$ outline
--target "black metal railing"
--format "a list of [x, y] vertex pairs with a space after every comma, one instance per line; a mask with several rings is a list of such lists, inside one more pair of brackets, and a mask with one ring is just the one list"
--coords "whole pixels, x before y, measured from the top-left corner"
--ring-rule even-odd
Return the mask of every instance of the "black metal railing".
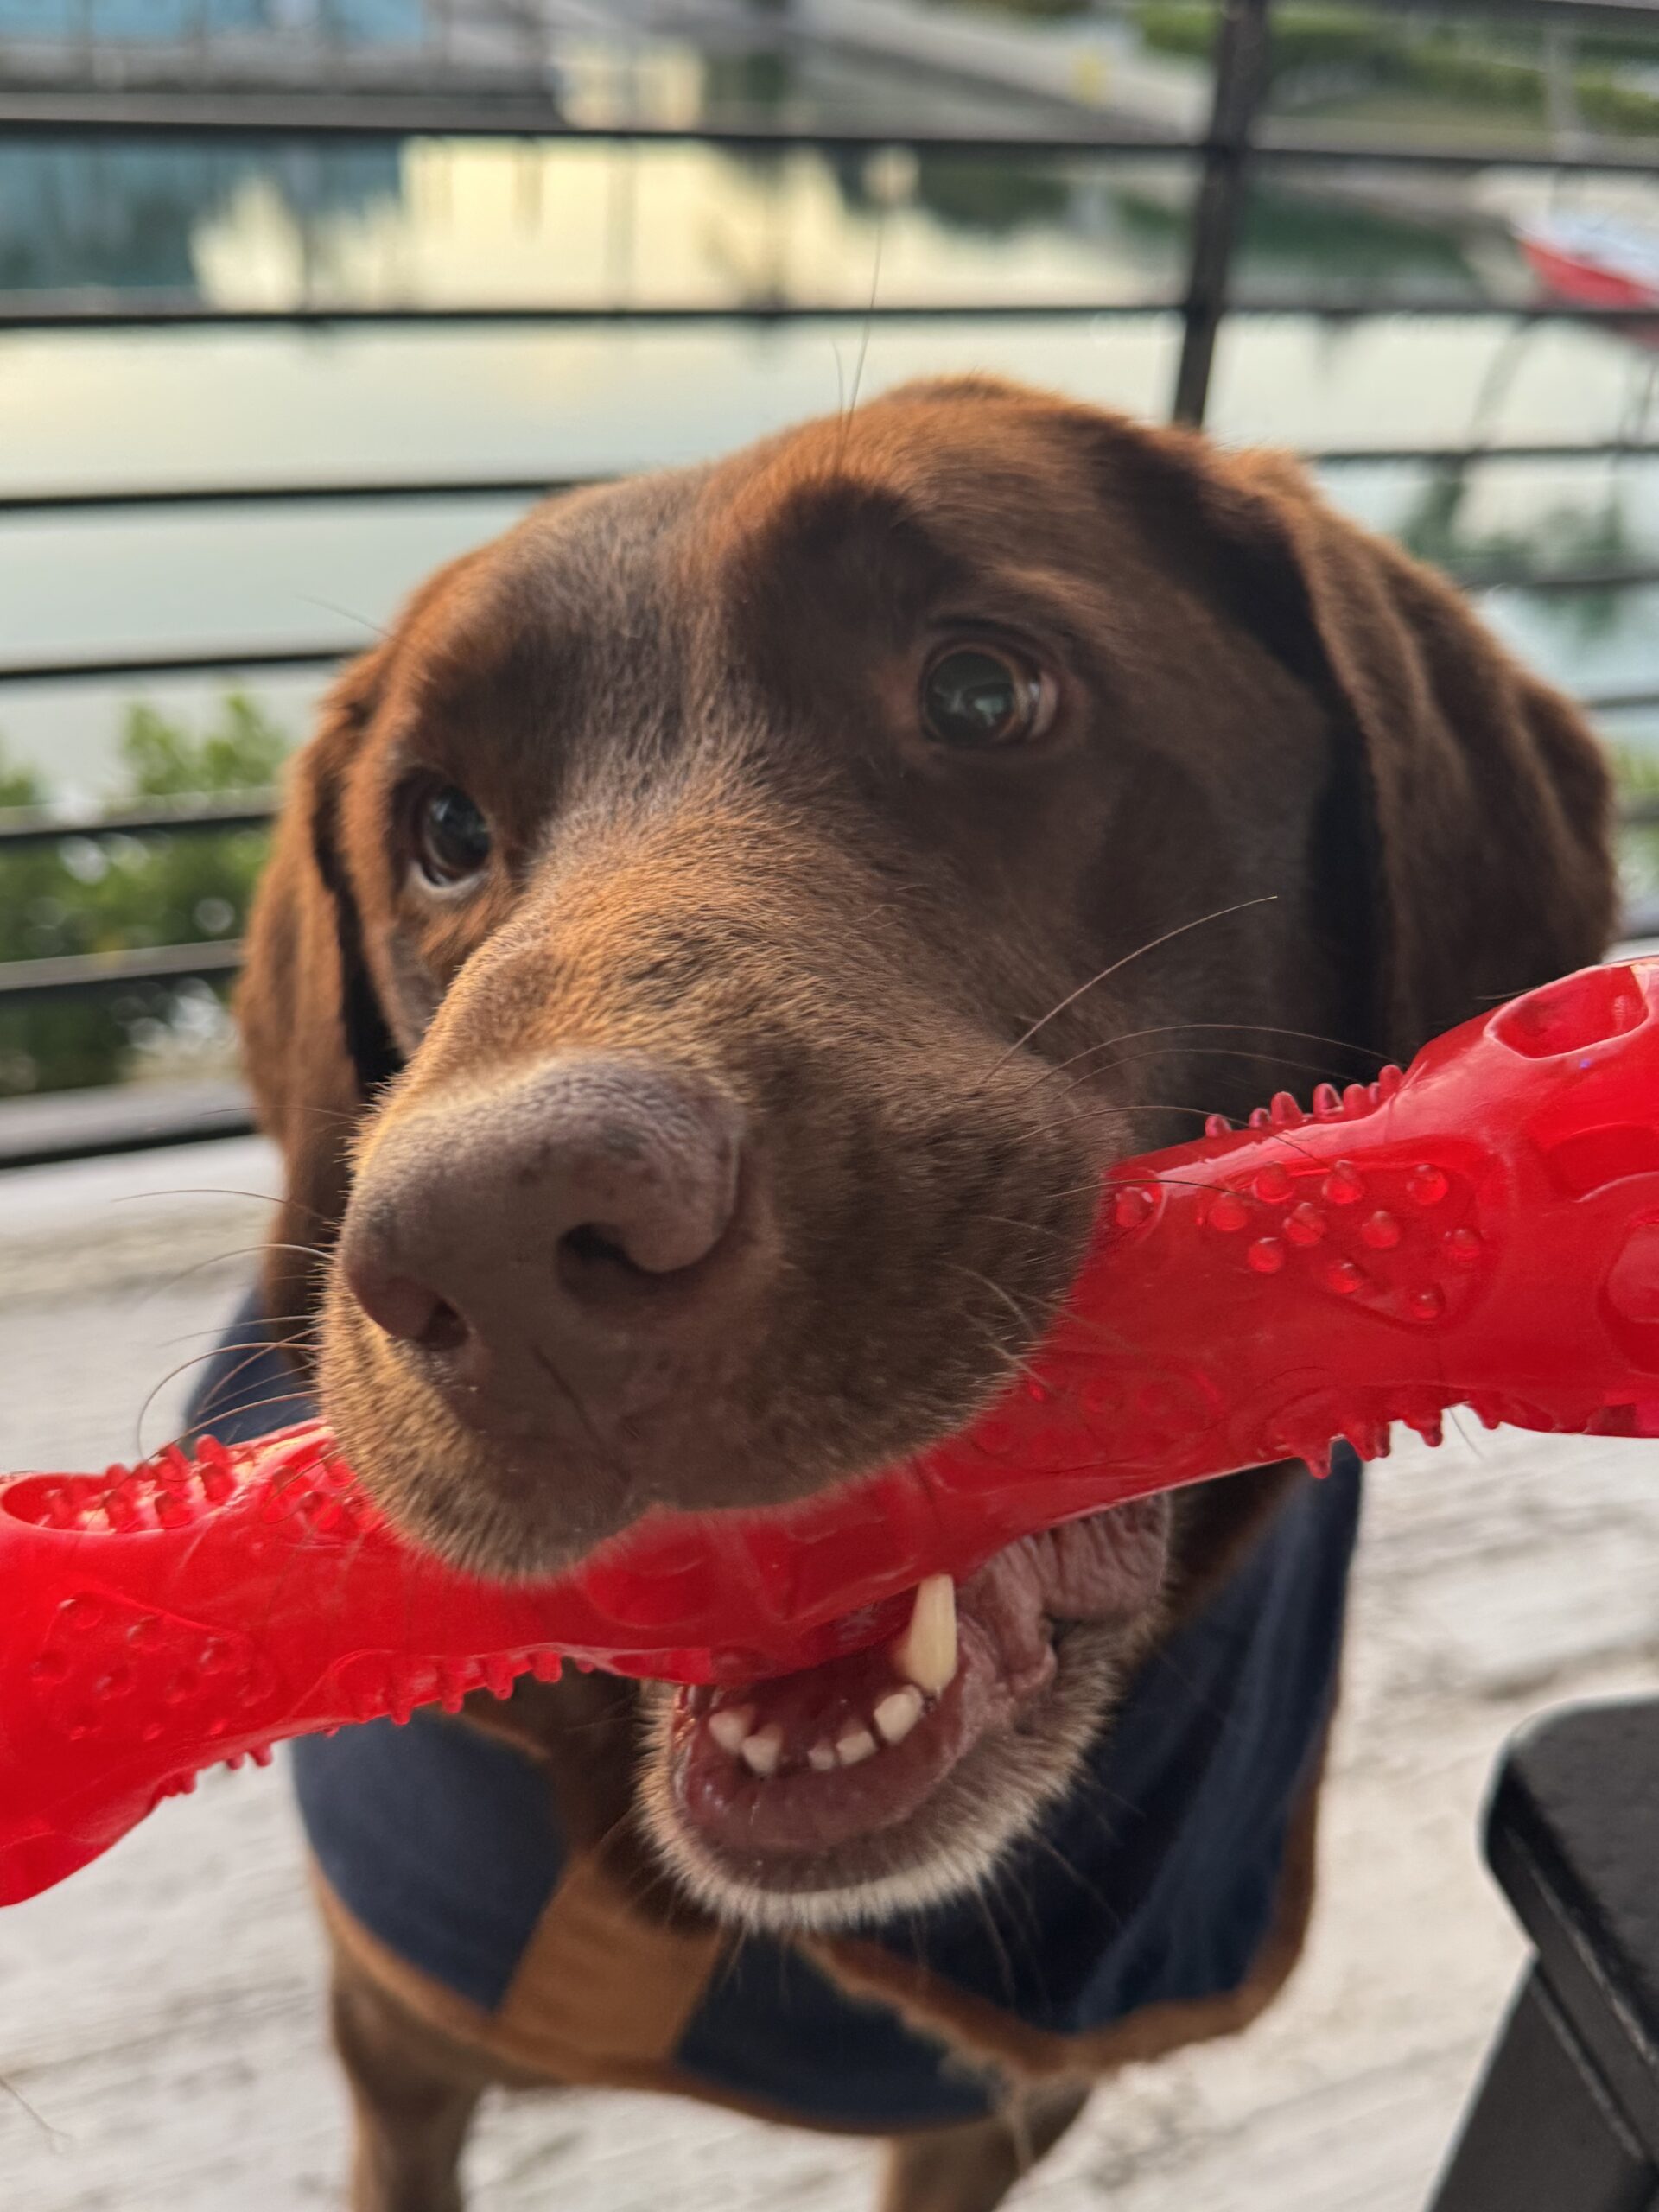
[[[1319, 165], [1458, 172], [1499, 168], [1562, 175], [1659, 176], [1659, 136], [1650, 142], [1452, 143], [1389, 136], [1343, 136], [1262, 118], [1274, 0], [1224, 0], [1215, 50], [1210, 120], [1201, 135], [1073, 128], [994, 137], [912, 129], [804, 130], [738, 124], [572, 124], [551, 91], [474, 87], [103, 89], [95, 85], [0, 87], [0, 145], [20, 138], [359, 142], [440, 137], [653, 145], [696, 143], [734, 152], [861, 156], [897, 149], [980, 162], [1184, 161], [1197, 173], [1184, 285], [1175, 294], [1141, 300], [762, 301], [578, 303], [486, 300], [445, 304], [297, 302], [287, 307], [238, 307], [156, 294], [0, 294], [0, 333], [552, 326], [765, 327], [823, 322], [941, 325], [1178, 316], [1183, 333], [1169, 413], [1195, 425], [1205, 421], [1217, 335], [1230, 318], [1287, 315], [1344, 322], [1378, 315], [1659, 327], [1659, 309], [1522, 299], [1236, 295], [1237, 245], [1247, 191], [1256, 175]], [[528, 472], [478, 476], [41, 487], [0, 494], [0, 523], [39, 518], [479, 499], [520, 503], [597, 478]], [[0, 662], [0, 688], [323, 671], [355, 649], [353, 639], [321, 639]], [[0, 963], [0, 1009], [197, 978], [218, 983], [236, 972], [241, 947], [225, 941]], [[10, 1136], [0, 1108], [0, 1166], [239, 1131], [249, 1126], [245, 1108], [222, 1100], [178, 1114], [113, 1099], [103, 1116], [85, 1100], [60, 1124], [34, 1109]], [[48, 810], [0, 813], [0, 864], [10, 854], [73, 837], [196, 836], [257, 828], [270, 818], [269, 797], [246, 793], [207, 802], [73, 817]], [[1659, 442], [1613, 436], [1584, 441], [1308, 448], [1302, 457], [1317, 467], [1402, 467], [1451, 472], [1497, 464], [1659, 461]], [[1553, 597], [1659, 587], [1659, 560], [1548, 569], [1492, 563], [1448, 569], [1471, 592], [1516, 590]], [[1548, 11], [1584, 22], [1659, 26], [1656, 0], [1554, 0]], [[1659, 710], [1659, 686], [1592, 694], [1581, 702], [1592, 715]], [[1630, 826], [1659, 823], [1659, 796], [1629, 802]], [[1631, 934], [1659, 933], [1658, 907], [1626, 917]]]

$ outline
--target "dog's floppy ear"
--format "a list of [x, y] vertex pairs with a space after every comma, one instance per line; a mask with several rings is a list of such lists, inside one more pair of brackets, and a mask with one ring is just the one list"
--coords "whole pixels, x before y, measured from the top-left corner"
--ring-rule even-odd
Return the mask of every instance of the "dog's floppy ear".
[[1327, 703], [1332, 737], [1332, 771], [1315, 862], [1344, 972], [1362, 977], [1368, 1002], [1350, 1007], [1347, 1033], [1403, 1058], [1428, 1037], [1516, 992], [1601, 957], [1616, 921], [1611, 776], [1590, 728], [1567, 700], [1522, 669], [1441, 576], [1338, 514], [1289, 457], [1266, 453], [1218, 456], [1195, 437], [1143, 433], [1131, 471], [1142, 478], [1165, 553], [1192, 581], [1202, 576], [1239, 619]]
[[354, 1124], [373, 1092], [397, 1071], [398, 1062], [364, 956], [361, 922], [340, 849], [340, 789], [378, 696], [386, 648], [353, 662], [327, 696], [317, 732], [294, 762], [270, 858], [255, 899], [237, 1006], [245, 1066], [261, 1127], [283, 1152], [287, 1188], [266, 1256], [266, 1294], [272, 1317], [293, 1330], [302, 1325], [314, 1305], [323, 1264], [346, 1201]]

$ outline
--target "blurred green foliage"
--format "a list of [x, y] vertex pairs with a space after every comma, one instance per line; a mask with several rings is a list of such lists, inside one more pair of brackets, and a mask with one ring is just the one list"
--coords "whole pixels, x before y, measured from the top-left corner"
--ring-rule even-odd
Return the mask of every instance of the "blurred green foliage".
[[[1629, 823], [1622, 830], [1618, 842], [1620, 874], [1627, 901], [1650, 907], [1659, 898], [1659, 821]], [[1609, 747], [1613, 769], [1623, 798], [1644, 811], [1659, 806], [1659, 752], [1649, 743], [1613, 741]]]
[[[256, 831], [67, 836], [54, 843], [0, 851], [0, 963], [236, 938], [245, 927], [251, 894], [268, 849], [268, 834]], [[111, 1084], [171, 1046], [183, 1057], [223, 1055], [229, 1048], [222, 990], [188, 981], [121, 988], [105, 996], [30, 1005], [0, 1001], [0, 1096]], [[255, 704], [238, 694], [224, 700], [211, 727], [197, 734], [143, 705], [130, 709], [119, 745], [119, 780], [105, 797], [110, 813], [186, 798], [268, 791], [276, 780], [287, 741]], [[0, 758], [0, 809], [47, 804], [53, 796], [37, 775]]]
[[[928, 154], [918, 158], [907, 191], [915, 202], [948, 228], [1003, 238], [1027, 227], [1063, 223], [1073, 196], [1071, 183], [1048, 167], [1025, 167], [1006, 161], [988, 162]], [[858, 213], [871, 213], [887, 204], [873, 181], [871, 159], [862, 153], [841, 153], [829, 157], [844, 205]]]
[[[1637, 564], [1643, 548], [1616, 490], [1595, 505], [1565, 501], [1532, 517], [1524, 528], [1478, 526], [1468, 519], [1474, 486], [1471, 471], [1453, 467], [1435, 472], [1395, 534], [1418, 557], [1451, 571], [1471, 586], [1506, 582], [1522, 590], [1528, 574], [1588, 572]], [[1537, 601], [1537, 613], [1559, 631], [1586, 645], [1614, 635], [1629, 612], [1626, 593], [1612, 585], [1544, 594]]]
[[915, 199], [947, 226], [995, 237], [1009, 236], [1026, 227], [1062, 222], [1071, 197], [1071, 183], [1048, 168], [1023, 168], [1006, 162], [992, 162], [926, 154], [917, 163]]
[[[1268, 67], [1274, 87], [1282, 91], [1296, 79], [1351, 83], [1353, 91], [1383, 90], [1421, 94], [1541, 123], [1548, 111], [1547, 74], [1535, 24], [1465, 26], [1395, 15], [1383, 10], [1342, 7], [1308, 2], [1275, 7]], [[1659, 132], [1659, 96], [1618, 76], [1620, 64], [1658, 59], [1654, 45], [1591, 36], [1579, 41], [1569, 72], [1574, 101], [1582, 123], [1609, 132]], [[1145, 42], [1155, 51], [1208, 60], [1212, 52], [1219, 12], [1213, 0], [1141, 0], [1133, 13]]]

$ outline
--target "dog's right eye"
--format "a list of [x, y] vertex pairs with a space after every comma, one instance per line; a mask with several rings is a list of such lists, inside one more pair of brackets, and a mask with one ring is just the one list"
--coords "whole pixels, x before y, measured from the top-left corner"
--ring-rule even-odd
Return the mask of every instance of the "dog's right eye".
[[489, 825], [480, 808], [458, 786], [448, 785], [429, 790], [419, 801], [416, 816], [416, 858], [422, 873], [435, 885], [450, 887], [479, 875], [487, 863], [493, 843]]
[[923, 674], [920, 695], [921, 718], [925, 733], [937, 742], [960, 750], [986, 751], [1012, 747], [1044, 735], [1053, 721], [1058, 696], [1052, 678], [1019, 654], [1001, 645], [959, 639], [932, 656]]

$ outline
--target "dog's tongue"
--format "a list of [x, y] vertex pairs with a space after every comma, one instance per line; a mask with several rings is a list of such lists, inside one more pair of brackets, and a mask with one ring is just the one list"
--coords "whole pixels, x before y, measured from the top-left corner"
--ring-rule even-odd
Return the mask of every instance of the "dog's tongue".
[[1167, 1516], [1163, 1499], [1148, 1499], [1007, 1547], [959, 1590], [940, 1575], [918, 1585], [909, 1626], [895, 1642], [796, 1674], [737, 1688], [681, 1689], [671, 1719], [671, 1772], [680, 1809], [691, 1827], [728, 1852], [791, 1854], [822, 1851], [900, 1823], [919, 1809], [965, 1753], [993, 1729], [1007, 1725], [1047, 1686], [1055, 1670], [1053, 1622], [1129, 1616], [1150, 1600], [1162, 1575]]

